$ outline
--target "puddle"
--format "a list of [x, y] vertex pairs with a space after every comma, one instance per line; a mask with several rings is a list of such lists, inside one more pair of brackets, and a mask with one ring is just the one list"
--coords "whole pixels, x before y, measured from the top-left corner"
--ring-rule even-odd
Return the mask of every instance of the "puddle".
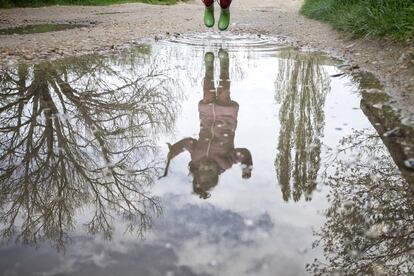
[[59, 31], [76, 28], [86, 27], [90, 27], [88, 25], [74, 24], [39, 24], [35, 25], [29, 25], [21, 27], [5, 29], [0, 29], [0, 35], [26, 34], [41, 33]]
[[112, 12], [105, 12], [95, 13], [95, 15], [109, 15], [118, 14], [122, 14], [131, 13], [129, 12], [119, 12], [116, 11]]
[[388, 106], [380, 85], [372, 76], [363, 74], [351, 76], [340, 69], [341, 62], [318, 52], [294, 50], [273, 38], [252, 36], [229, 36], [189, 34], [168, 40], [148, 41], [137, 47], [123, 50], [111, 56], [88, 56], [32, 65], [18, 65], [1, 69], [0, 134], [0, 221], [2, 242], [0, 248], [0, 274], [27, 275], [114, 275], [303, 275], [343, 273], [353, 275], [409, 275], [413, 266], [414, 172], [409, 163], [414, 157], [414, 135], [412, 129], [402, 124], [398, 114]]

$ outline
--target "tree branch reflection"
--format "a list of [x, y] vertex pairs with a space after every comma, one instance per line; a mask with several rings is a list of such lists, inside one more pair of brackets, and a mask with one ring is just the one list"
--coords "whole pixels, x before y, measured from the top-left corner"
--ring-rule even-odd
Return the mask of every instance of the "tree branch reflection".
[[0, 98], [0, 210], [1, 234], [4, 240], [16, 237], [24, 243], [34, 244], [43, 239], [51, 240], [57, 248], [62, 248], [69, 239], [68, 232], [73, 231], [76, 224], [75, 217], [81, 209], [88, 214], [87, 229], [89, 233], [103, 233], [106, 238], [112, 238], [114, 214], [118, 214], [127, 221], [129, 229], [141, 234], [150, 226], [151, 218], [162, 210], [156, 197], [152, 196], [148, 189], [156, 177], [159, 162], [152, 157], [155, 150], [155, 142], [158, 132], [169, 130], [175, 119], [177, 104], [176, 98], [171, 90], [172, 80], [161, 74], [154, 68], [145, 68], [136, 63], [143, 58], [135, 54], [122, 66], [128, 69], [121, 71], [114, 60], [95, 57], [88, 57], [77, 63], [64, 62], [44, 63], [32, 66], [23, 65], [1, 71], [0, 80], [1, 93]]
[[412, 154], [414, 146], [413, 129], [401, 124], [400, 119], [391, 108], [384, 106], [380, 108], [377, 104], [384, 101], [384, 94], [363, 92], [361, 104], [362, 109], [375, 128], [356, 131], [351, 135], [342, 139], [340, 146], [341, 150], [335, 153], [336, 161], [333, 166], [333, 172], [327, 176], [327, 184], [333, 189], [329, 195], [331, 206], [326, 211], [326, 222], [317, 233], [318, 239], [315, 244], [323, 246], [327, 263], [316, 261], [308, 269], [317, 275], [324, 275], [339, 272], [348, 275], [411, 275], [414, 270], [413, 248], [414, 242], [414, 173], [403, 165], [403, 161]]

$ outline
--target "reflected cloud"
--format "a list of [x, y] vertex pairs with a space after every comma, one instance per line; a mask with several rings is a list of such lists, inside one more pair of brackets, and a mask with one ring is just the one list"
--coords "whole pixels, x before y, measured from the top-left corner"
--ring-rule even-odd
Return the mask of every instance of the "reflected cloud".
[[[246, 223], [246, 219], [240, 214], [232, 211], [219, 208], [207, 202], [201, 205], [186, 203], [182, 200], [183, 195], [166, 194], [162, 199], [164, 205], [169, 206], [162, 219], [154, 220], [151, 232], [145, 240], [138, 240], [133, 237], [116, 238], [109, 243], [105, 243], [98, 237], [75, 236], [71, 245], [67, 250], [65, 255], [59, 254], [47, 247], [42, 247], [38, 249], [17, 247], [1, 248], [0, 253], [0, 273], [16, 275], [88, 275], [92, 274], [107, 275], [119, 274], [124, 275], [216, 275], [221, 270], [226, 276], [231, 271], [242, 271], [246, 274], [263, 272], [275, 257], [274, 253], [260, 254], [253, 256], [243, 254], [245, 248], [258, 248], [258, 237], [262, 237], [261, 242], [267, 243], [266, 236], [270, 235], [274, 225], [269, 215], [265, 213], [252, 219], [252, 223]], [[235, 258], [244, 260], [236, 266], [231, 262]], [[21, 260], [25, 260], [25, 265], [14, 265]], [[227, 248], [230, 252], [220, 252], [220, 248]], [[40, 261], [38, 255], [44, 256]], [[189, 253], [193, 258], [187, 257]], [[300, 233], [300, 229], [294, 229]]]
[[[55, 275], [82, 276], [97, 275], [108, 276], [117, 274], [128, 276], [144, 275], [148, 276], [171, 275], [194, 276], [206, 276], [211, 274], [203, 273], [198, 273], [188, 266], [180, 264], [177, 254], [172, 248], [168, 248], [160, 244], [150, 244], [133, 242], [129, 243], [121, 243], [109, 245], [104, 243], [88, 239], [84, 240], [75, 240], [73, 244], [67, 251], [65, 256], [57, 254], [51, 250], [39, 250], [35, 252], [31, 249], [15, 248], [21, 250], [4, 250], [0, 251], [0, 266], [2, 275], [39, 275], [50, 276]], [[25, 265], [20, 265], [20, 260], [25, 260]], [[41, 253], [42, 258], [33, 258], [33, 254], [38, 257]]]
[[165, 217], [161, 220], [157, 220], [154, 224], [154, 231], [157, 235], [157, 239], [172, 239], [177, 246], [186, 241], [186, 240], [197, 239], [199, 243], [203, 242], [213, 244], [225, 243], [232, 246], [247, 246], [253, 244], [255, 236], [259, 233], [269, 235], [274, 226], [271, 218], [268, 213], [264, 213], [252, 219], [244, 218], [241, 214], [228, 210], [221, 209], [207, 202], [200, 205], [189, 203], [179, 203], [181, 199], [179, 195], [168, 194], [161, 199], [170, 208], [165, 211]]
[[279, 68], [276, 83], [276, 102], [281, 105], [279, 113], [280, 121], [280, 131], [278, 143], [278, 150], [275, 162], [276, 175], [285, 201], [292, 199], [296, 202], [303, 196], [307, 200], [311, 200], [312, 194], [316, 187], [316, 180], [320, 167], [321, 141], [324, 125], [324, 105], [326, 96], [330, 89], [329, 77], [323, 68], [325, 59], [322, 55], [297, 52], [292, 50], [287, 50], [280, 53]]
[[173, 125], [178, 107], [177, 96], [171, 89], [173, 81], [154, 68], [144, 67], [142, 62], [148, 55], [148, 46], [139, 48], [124, 55], [122, 59], [93, 56], [51, 63], [45, 62], [31, 66], [21, 65], [0, 71], [0, 214], [1, 235], [4, 240], [15, 238], [23, 243], [33, 245], [42, 240], [49, 240], [60, 250], [70, 239], [69, 234], [76, 227], [75, 217], [81, 209], [88, 217], [86, 224], [88, 233], [101, 233], [107, 238], [111, 238], [115, 213], [128, 222], [128, 229], [141, 235], [150, 225], [152, 216], [160, 213], [161, 207], [156, 197], [152, 196], [148, 188], [156, 180], [159, 163], [155, 158], [157, 136], [160, 132], [170, 130]]

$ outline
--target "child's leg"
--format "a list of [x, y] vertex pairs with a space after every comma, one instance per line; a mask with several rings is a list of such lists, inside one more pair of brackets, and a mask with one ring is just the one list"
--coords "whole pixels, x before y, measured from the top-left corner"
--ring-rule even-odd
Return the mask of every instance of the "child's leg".
[[231, 2], [231, 0], [220, 0], [220, 4], [221, 10], [220, 16], [218, 24], [218, 28], [222, 31], [223, 31], [227, 29], [230, 23], [230, 9], [229, 9]]
[[205, 26], [210, 28], [210, 27], [214, 26], [215, 21], [214, 16], [214, 0], [202, 0], [205, 6], [204, 17], [204, 22]]
[[204, 59], [205, 65], [205, 76], [203, 82], [203, 103], [211, 103], [215, 101], [216, 93], [216, 91], [214, 85], [214, 54], [208, 51], [205, 55]]
[[220, 70], [220, 76], [219, 85], [217, 89], [218, 99], [217, 98], [217, 103], [221, 105], [231, 105], [230, 90], [229, 68], [229, 59], [228, 52], [225, 50], [221, 49], [219, 50]]
[[[218, 93], [217, 100], [217, 104], [225, 106], [227, 106], [231, 104], [230, 91], [230, 81], [227, 79], [223, 80], [219, 82], [219, 85], [217, 89], [217, 95]], [[221, 74], [220, 79], [222, 76]]]
[[214, 0], [202, 0], [202, 1], [206, 7], [207, 7], [211, 6], [214, 2]]
[[232, 1], [233, 0], [220, 0], [219, 2], [220, 6], [222, 9], [226, 9], [229, 8]]

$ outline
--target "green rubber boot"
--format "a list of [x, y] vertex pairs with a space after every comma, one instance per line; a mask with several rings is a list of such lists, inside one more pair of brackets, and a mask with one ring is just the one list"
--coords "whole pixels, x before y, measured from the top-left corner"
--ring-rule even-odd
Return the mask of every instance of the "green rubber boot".
[[205, 26], [209, 28], [214, 26], [215, 21], [214, 16], [214, 4], [205, 7], [204, 16], [204, 22]]
[[214, 71], [214, 54], [211, 52], [206, 52], [205, 55], [204, 59], [206, 72]]
[[222, 72], [227, 72], [228, 75], [229, 67], [229, 55], [227, 51], [221, 48], [220, 47], [218, 54], [219, 59], [220, 63], [220, 67]]
[[230, 12], [229, 8], [225, 9], [221, 9], [220, 17], [219, 19], [218, 26], [219, 30], [224, 31], [227, 29], [230, 23]]

